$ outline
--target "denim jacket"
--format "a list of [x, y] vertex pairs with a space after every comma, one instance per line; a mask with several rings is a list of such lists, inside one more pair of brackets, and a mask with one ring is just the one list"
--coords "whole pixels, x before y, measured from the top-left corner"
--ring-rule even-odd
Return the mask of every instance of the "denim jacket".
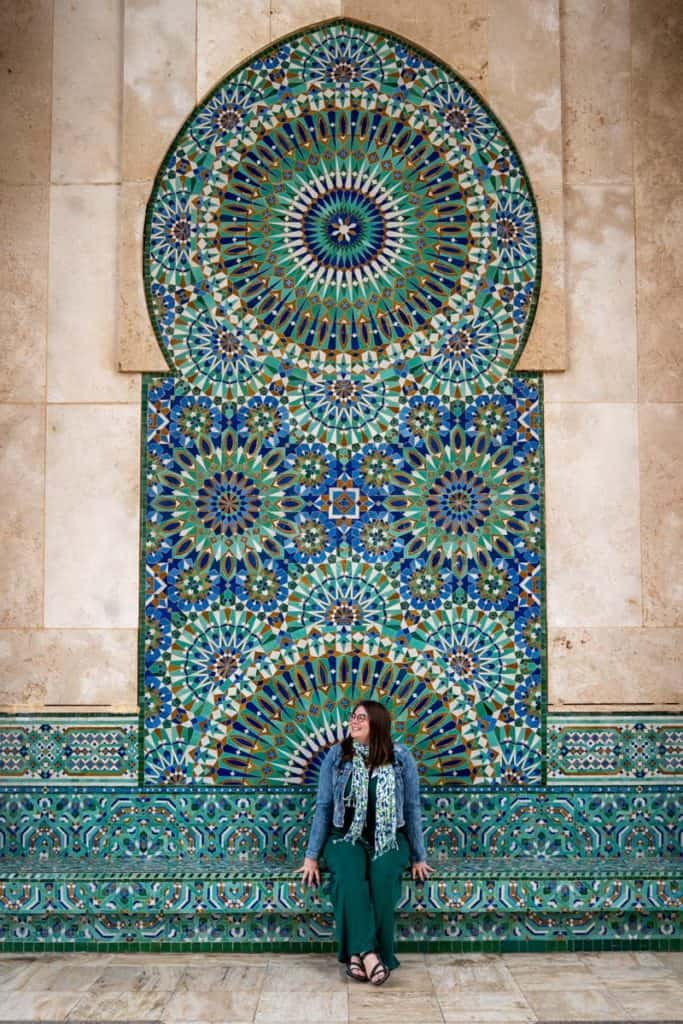
[[[352, 760], [341, 764], [341, 743], [337, 743], [327, 753], [320, 768], [317, 799], [309, 841], [305, 856], [316, 860], [323, 847], [331, 825], [343, 828], [345, 815], [344, 794], [347, 781], [352, 773]], [[418, 773], [415, 761], [410, 751], [401, 744], [394, 743], [395, 760], [397, 828], [405, 825], [410, 846], [412, 863], [420, 862], [427, 859], [423, 835]]]

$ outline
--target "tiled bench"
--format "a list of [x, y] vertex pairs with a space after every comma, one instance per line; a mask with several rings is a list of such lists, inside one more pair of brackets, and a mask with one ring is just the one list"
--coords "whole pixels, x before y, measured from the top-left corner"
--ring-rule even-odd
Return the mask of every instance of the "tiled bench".
[[[324, 879], [320, 891], [304, 887], [297, 872], [307, 840], [313, 793], [289, 788], [259, 794], [245, 789], [238, 794], [188, 790], [157, 794], [128, 790], [24, 790], [5, 797], [0, 825], [0, 941], [5, 949], [147, 948], [162, 949], [332, 949], [332, 916]], [[676, 787], [594, 787], [576, 792], [560, 787], [502, 791], [483, 787], [472, 790], [432, 790], [423, 794], [430, 863], [435, 869], [427, 883], [417, 883], [406, 874], [397, 914], [399, 948], [439, 949], [580, 948], [681, 948], [683, 929], [682, 795]]]

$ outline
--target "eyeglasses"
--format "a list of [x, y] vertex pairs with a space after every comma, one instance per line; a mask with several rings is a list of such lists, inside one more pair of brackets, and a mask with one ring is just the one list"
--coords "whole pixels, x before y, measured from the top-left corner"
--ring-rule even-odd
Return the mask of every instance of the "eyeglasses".
[[368, 720], [368, 715], [364, 713], [354, 713], [350, 715], [349, 721], [356, 721], [360, 722]]

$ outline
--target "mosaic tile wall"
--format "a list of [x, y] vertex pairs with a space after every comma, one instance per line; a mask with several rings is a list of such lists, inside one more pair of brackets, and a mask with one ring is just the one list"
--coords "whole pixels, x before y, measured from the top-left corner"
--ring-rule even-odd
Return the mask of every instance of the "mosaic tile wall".
[[612, 714], [608, 715], [552, 714], [548, 720], [547, 776], [549, 781], [571, 785], [577, 782], [588, 783], [606, 780], [633, 783], [661, 782], [667, 779], [683, 784], [683, 717], [663, 714]]
[[427, 783], [484, 782], [527, 784], [542, 780], [545, 634], [541, 378], [512, 373], [533, 319], [540, 274], [538, 221], [529, 182], [512, 143], [485, 104], [449, 68], [392, 36], [344, 20], [282, 40], [232, 73], [187, 120], [162, 164], [148, 208], [145, 238], [146, 286], [152, 319], [173, 375], [149, 378], [145, 394], [146, 431], [144, 458], [143, 778], [147, 785], [311, 782], [325, 748], [342, 734], [350, 705], [365, 696], [386, 700], [395, 712], [397, 734], [412, 745]]
[[[72, 789], [67, 793], [35, 788], [18, 791], [0, 807], [0, 909], [0, 941], [9, 947], [50, 949], [53, 942], [130, 949], [145, 941], [155, 949], [194, 949], [197, 942], [210, 948], [293, 949], [333, 939], [333, 926], [326, 875], [321, 891], [303, 888], [295, 873], [307, 842], [314, 789], [286, 786], [264, 792], [232, 787], [157, 791]], [[548, 948], [575, 942], [617, 939], [634, 949], [663, 942], [680, 949], [682, 892], [680, 788], [584, 786], [579, 791], [550, 786], [501, 787], [494, 784], [446, 791], [441, 787], [425, 788], [426, 840], [435, 875], [423, 885], [404, 878], [397, 916], [397, 935], [402, 943], [423, 943], [425, 949], [488, 948], [479, 944], [548, 943]]]
[[[168, 858], [173, 875], [216, 861], [231, 859], [230, 876], [259, 869], [259, 858], [267, 857], [298, 866], [306, 847], [315, 795], [314, 787], [272, 786], [265, 792], [249, 787], [191, 787], [146, 791], [122, 787], [86, 788], [79, 785], [59, 790], [33, 786], [4, 795], [0, 809], [0, 854], [5, 865], [12, 858], [26, 858], [28, 871], [60, 871], [59, 865], [79, 859], [111, 858], [111, 871], [122, 873], [144, 870], [140, 858]], [[512, 876], [524, 870], [524, 857], [548, 858], [548, 870], [584, 874], [580, 859], [593, 860], [593, 870], [606, 877], [622, 870], [618, 860], [631, 857], [655, 857], [676, 859], [679, 877], [683, 832], [680, 787], [670, 785], [640, 786], [583, 785], [573, 790], [558, 785], [501, 787], [494, 783], [473, 787], [424, 787], [425, 835], [429, 849], [438, 862], [461, 857], [509, 858]], [[567, 859], [558, 870], [554, 858]], [[148, 871], [160, 874], [152, 862]], [[60, 854], [50, 867], [50, 857]]]
[[40, 782], [46, 785], [57, 785], [77, 781], [79, 785], [129, 782], [133, 784], [137, 781], [138, 717], [131, 715], [24, 715], [0, 716], [0, 782], [20, 786]]

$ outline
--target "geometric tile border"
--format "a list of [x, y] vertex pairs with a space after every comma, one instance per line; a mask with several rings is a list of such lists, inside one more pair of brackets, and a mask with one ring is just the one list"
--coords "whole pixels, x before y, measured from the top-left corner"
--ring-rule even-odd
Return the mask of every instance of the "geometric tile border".
[[[133, 715], [111, 715], [18, 714], [0, 716], [0, 786], [55, 785], [66, 782], [82, 785], [135, 784], [138, 735], [138, 717]], [[557, 786], [600, 782], [647, 785], [664, 782], [683, 784], [683, 716], [670, 714], [616, 713], [603, 714], [552, 713], [548, 716], [547, 781]]]
[[0, 784], [19, 786], [42, 784], [49, 786], [72, 782], [82, 785], [135, 784], [137, 777], [137, 754], [138, 720], [136, 715], [93, 715], [19, 714], [0, 717]]
[[618, 714], [598, 715], [565, 713], [548, 716], [547, 760], [547, 777], [549, 782], [567, 785], [605, 781], [638, 784], [649, 784], [666, 781], [683, 783], [683, 716], [660, 714]]

